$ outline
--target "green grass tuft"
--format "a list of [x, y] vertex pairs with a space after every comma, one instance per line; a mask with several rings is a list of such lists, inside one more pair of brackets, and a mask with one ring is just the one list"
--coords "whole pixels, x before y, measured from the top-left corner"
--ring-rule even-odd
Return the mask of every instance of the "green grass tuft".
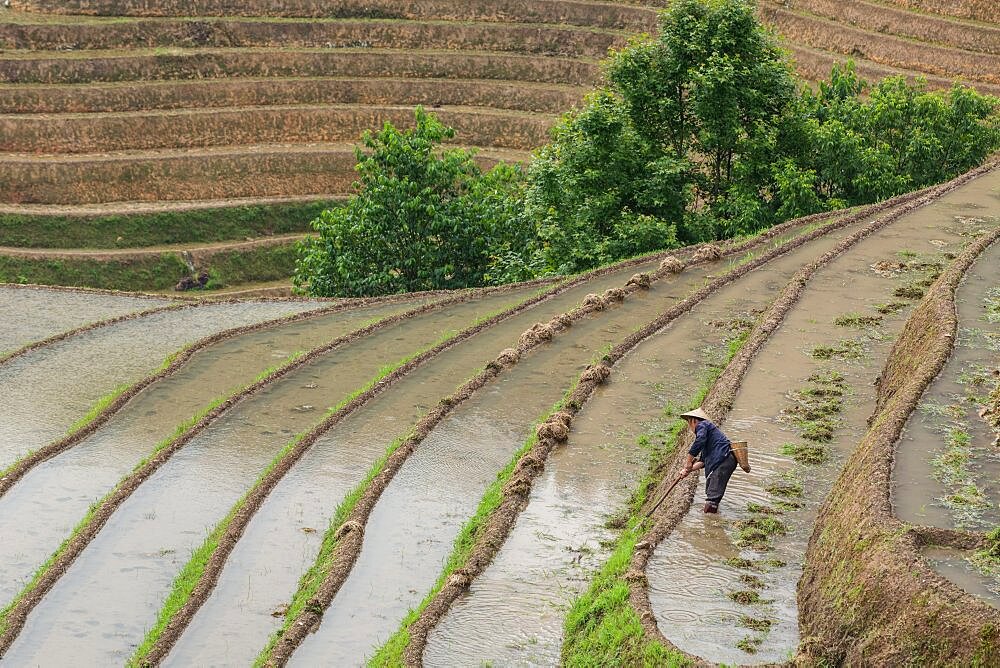
[[882, 320], [882, 316], [870, 316], [857, 313], [849, 313], [835, 318], [834, 324], [842, 327], [861, 328], [872, 327], [880, 324]]
[[861, 359], [864, 355], [864, 347], [859, 341], [849, 340], [842, 340], [835, 345], [831, 346], [816, 346], [811, 352], [812, 357], [823, 360], [835, 359]]
[[98, 399], [90, 408], [85, 415], [71, 425], [67, 432], [67, 436], [71, 436], [88, 426], [132, 385], [125, 383], [119, 385], [108, 393]]
[[877, 312], [883, 315], [888, 315], [896, 313], [909, 306], [906, 302], [896, 301], [891, 301], [884, 303], [877, 304], [873, 307]]
[[894, 296], [907, 299], [916, 300], [921, 299], [925, 293], [924, 287], [914, 283], [898, 286], [894, 291]]
[[774, 622], [772, 620], [765, 618], [756, 618], [746, 615], [741, 615], [738, 621], [738, 625], [751, 630], [763, 633], [769, 632]]

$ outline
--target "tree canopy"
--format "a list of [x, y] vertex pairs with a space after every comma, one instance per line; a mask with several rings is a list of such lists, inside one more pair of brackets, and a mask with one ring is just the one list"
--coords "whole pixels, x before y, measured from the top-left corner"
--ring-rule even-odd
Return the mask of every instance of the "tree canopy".
[[304, 245], [295, 281], [316, 295], [359, 295], [509, 282], [543, 275], [572, 273], [631, 256], [690, 243], [754, 233], [785, 220], [825, 210], [871, 202], [942, 181], [975, 166], [1000, 145], [999, 101], [958, 85], [945, 92], [928, 92], [925, 82], [893, 77], [870, 86], [859, 78], [851, 62], [833, 69], [831, 79], [814, 89], [796, 80], [786, 57], [746, 0], [675, 0], [661, 15], [659, 35], [637, 40], [612, 55], [605, 64], [604, 84], [558, 122], [549, 143], [539, 149], [525, 171], [504, 165], [483, 174], [470, 152], [437, 146], [455, 134], [420, 108], [413, 130], [400, 131], [388, 125], [376, 135], [366, 134], [358, 154], [359, 192], [345, 208], [326, 212], [313, 223], [320, 236]]

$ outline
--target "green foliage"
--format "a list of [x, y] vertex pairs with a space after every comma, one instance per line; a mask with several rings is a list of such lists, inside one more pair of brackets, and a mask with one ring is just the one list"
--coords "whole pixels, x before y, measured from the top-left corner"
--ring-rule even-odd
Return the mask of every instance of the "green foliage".
[[357, 149], [358, 193], [342, 208], [325, 211], [312, 224], [320, 236], [303, 241], [294, 280], [297, 286], [316, 296], [378, 295], [420, 290], [458, 288], [483, 284], [490, 255], [505, 247], [517, 247], [523, 244], [519, 231], [516, 194], [521, 178], [519, 168], [500, 166], [484, 175], [470, 152], [462, 149], [439, 149], [439, 143], [454, 136], [454, 130], [443, 125], [433, 116], [418, 107], [414, 129], [401, 131], [387, 123], [378, 134], [366, 133], [363, 139], [365, 150]]
[[834, 67], [830, 81], [822, 83], [817, 92], [807, 89], [801, 95], [805, 121], [796, 160], [804, 168], [816, 173], [819, 194], [823, 199], [856, 204], [878, 200], [945, 180], [980, 163], [1000, 142], [996, 99], [983, 96], [957, 84], [945, 94], [927, 91], [925, 80], [911, 83], [902, 77], [890, 77], [871, 87], [858, 77], [852, 61], [845, 65]]
[[506, 165], [483, 175], [464, 151], [433, 152], [433, 146], [454, 133], [420, 110], [416, 130], [400, 133], [390, 126], [364, 141], [371, 155], [359, 154], [360, 192], [342, 211], [324, 213], [314, 224], [322, 238], [304, 244], [296, 282], [321, 295], [375, 294], [436, 287], [459, 287], [578, 272], [623, 258], [685, 244], [750, 234], [799, 216], [875, 201], [953, 177], [977, 164], [1000, 145], [999, 101], [958, 85], [944, 93], [927, 91], [925, 83], [891, 77], [871, 87], [859, 78], [852, 63], [837, 67], [817, 91], [798, 84], [775, 38], [762, 27], [749, 0], [674, 0], [662, 14], [658, 36], [635, 41], [612, 55], [606, 64], [605, 84], [555, 126], [550, 143], [540, 149], [524, 175]]

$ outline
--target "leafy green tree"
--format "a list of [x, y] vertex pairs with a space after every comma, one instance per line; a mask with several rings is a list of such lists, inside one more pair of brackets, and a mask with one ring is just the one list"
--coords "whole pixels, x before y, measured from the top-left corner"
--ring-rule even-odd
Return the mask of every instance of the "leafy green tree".
[[911, 83], [900, 77], [890, 77], [871, 87], [858, 76], [851, 61], [833, 68], [830, 82], [823, 82], [816, 93], [806, 87], [802, 95], [804, 131], [798, 138], [797, 163], [801, 169], [815, 173], [817, 194], [831, 206], [850, 205], [875, 201], [945, 180], [978, 164], [1000, 144], [996, 99], [980, 95], [974, 90], [956, 85], [945, 93], [928, 91], [924, 80]]
[[538, 243], [518, 260], [521, 266], [543, 267], [543, 271], [561, 273], [580, 270], [631, 255], [760, 229], [772, 223], [781, 193], [774, 165], [784, 122], [799, 103], [794, 82], [780, 52], [756, 20], [752, 5], [741, 0], [677, 0], [663, 14], [658, 38], [636, 42], [613, 55], [607, 66], [607, 86], [589, 97], [583, 108], [567, 115], [555, 129], [552, 142], [541, 150], [528, 171], [525, 213], [538, 229]]
[[502, 165], [484, 174], [469, 151], [451, 148], [442, 150], [438, 144], [454, 136], [454, 131], [420, 108], [416, 109], [414, 129], [400, 131], [388, 123], [376, 134], [366, 133], [357, 152], [359, 180], [355, 185], [359, 192], [343, 207], [325, 211], [312, 224], [318, 235], [301, 244], [294, 281], [297, 287], [317, 296], [359, 296], [482, 285], [493, 251], [503, 245], [525, 244], [534, 234], [519, 224], [517, 192], [523, 182], [519, 168]]

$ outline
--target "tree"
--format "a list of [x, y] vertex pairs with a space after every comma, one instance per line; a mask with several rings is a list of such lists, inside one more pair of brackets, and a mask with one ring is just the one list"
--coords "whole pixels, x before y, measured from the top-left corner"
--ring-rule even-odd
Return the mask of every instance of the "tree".
[[357, 149], [358, 192], [344, 207], [324, 211], [312, 224], [318, 236], [301, 243], [294, 281], [296, 286], [315, 296], [359, 296], [482, 285], [492, 250], [504, 244], [525, 243], [525, 229], [516, 226], [517, 192], [522, 180], [519, 168], [502, 165], [484, 174], [471, 152], [460, 149], [440, 149], [439, 143], [454, 136], [454, 131], [420, 108], [416, 110], [414, 128], [402, 131], [387, 123], [378, 134], [365, 133], [362, 148]]
[[[588, 97], [583, 108], [565, 116], [528, 170], [524, 212], [537, 228], [538, 243], [518, 258], [505, 257], [506, 266], [533, 266], [554, 274], [578, 271], [627, 256], [764, 228], [772, 223], [783, 192], [792, 193], [789, 171], [775, 171], [782, 158], [776, 150], [785, 132], [782, 128], [798, 102], [793, 79], [780, 51], [755, 19], [752, 6], [742, 0], [676, 0], [662, 16], [659, 36], [653, 40], [637, 41], [613, 55], [607, 66], [607, 86]], [[785, 178], [783, 191], [779, 185], [779, 176]]]

